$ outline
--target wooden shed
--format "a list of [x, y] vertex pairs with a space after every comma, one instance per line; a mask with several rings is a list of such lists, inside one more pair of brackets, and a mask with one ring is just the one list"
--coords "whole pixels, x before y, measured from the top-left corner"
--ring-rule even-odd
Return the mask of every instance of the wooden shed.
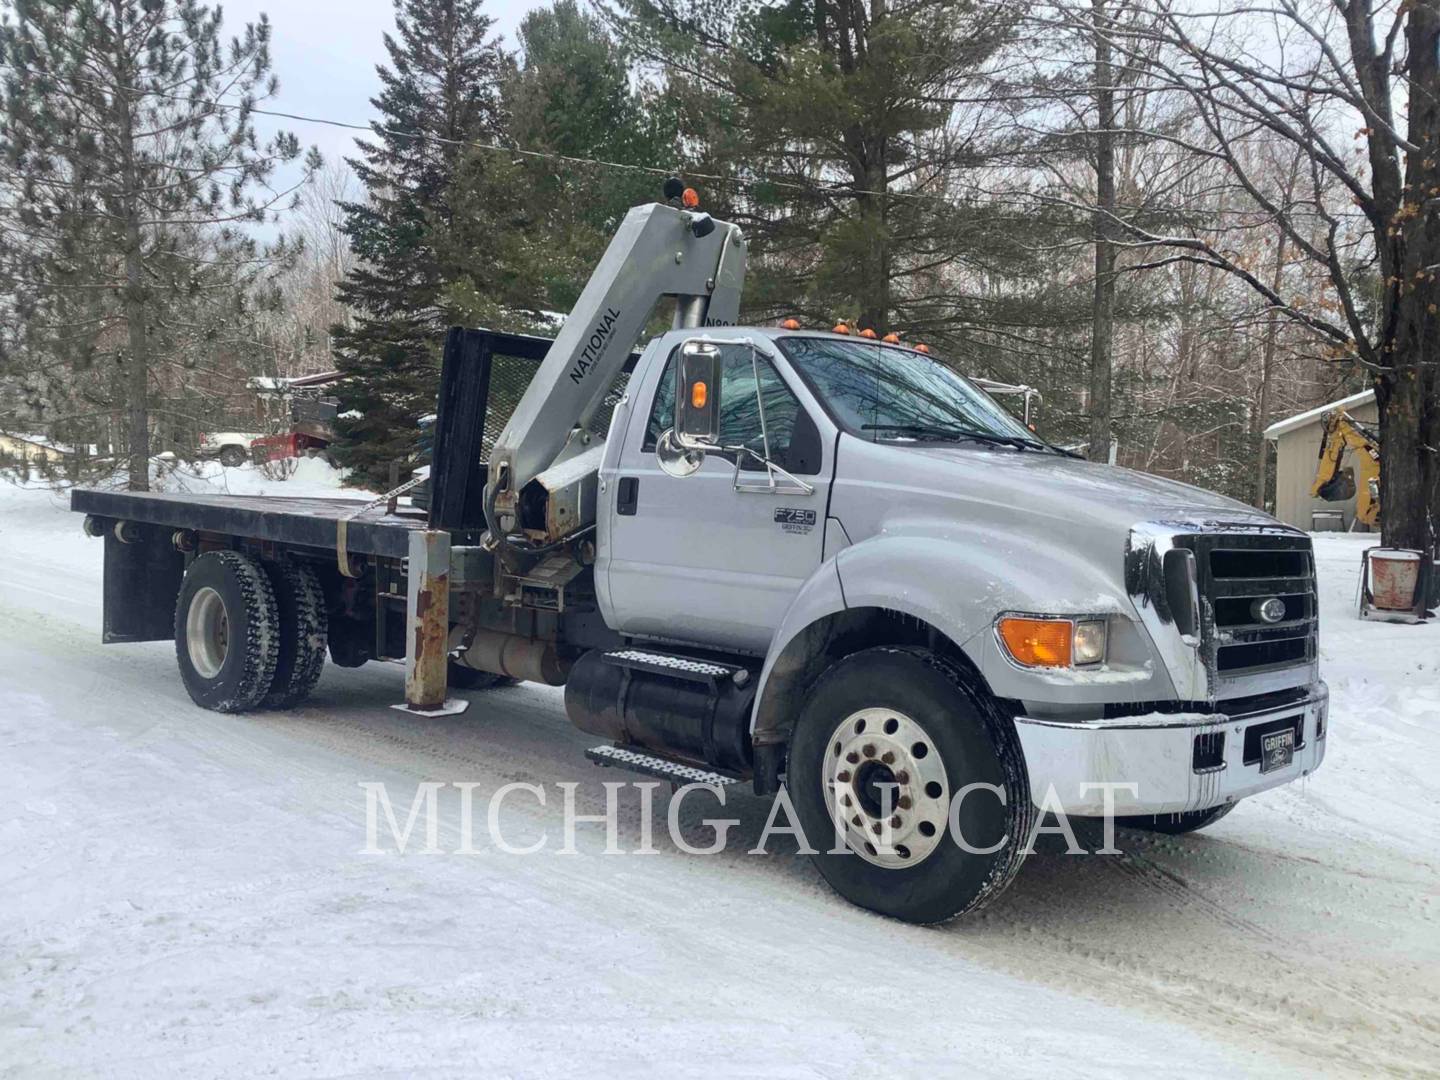
[[[1310, 490], [1316, 473], [1322, 441], [1324, 415], [1332, 409], [1343, 408], [1359, 421], [1378, 424], [1378, 408], [1373, 389], [1326, 404], [1278, 422], [1265, 429], [1264, 437], [1274, 445], [1275, 465], [1274, 515], [1289, 524], [1309, 530], [1323, 523], [1313, 517], [1317, 511], [1343, 514], [1338, 526], [1348, 531], [1354, 523], [1355, 499], [1331, 503], [1310, 495]], [[1343, 467], [1351, 466], [1348, 455]]]

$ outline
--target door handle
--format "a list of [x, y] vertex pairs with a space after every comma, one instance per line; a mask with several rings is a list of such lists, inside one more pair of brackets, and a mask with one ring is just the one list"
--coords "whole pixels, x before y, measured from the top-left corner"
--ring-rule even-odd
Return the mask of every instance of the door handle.
[[626, 476], [619, 479], [616, 502], [616, 514], [626, 516], [636, 515], [638, 503], [638, 477]]

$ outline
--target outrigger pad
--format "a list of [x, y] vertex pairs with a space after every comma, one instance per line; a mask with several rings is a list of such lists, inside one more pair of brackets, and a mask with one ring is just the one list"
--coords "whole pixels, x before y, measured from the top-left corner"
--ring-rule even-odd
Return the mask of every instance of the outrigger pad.
[[460, 698], [446, 700], [439, 708], [427, 710], [415, 708], [405, 703], [390, 705], [392, 709], [424, 717], [435, 717], [461, 714], [465, 712], [471, 704], [469, 700]]

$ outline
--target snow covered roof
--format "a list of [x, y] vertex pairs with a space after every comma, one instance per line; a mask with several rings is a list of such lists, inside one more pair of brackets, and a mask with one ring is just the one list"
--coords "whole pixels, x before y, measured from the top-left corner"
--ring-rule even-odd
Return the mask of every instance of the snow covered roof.
[[254, 376], [248, 380], [247, 385], [250, 389], [262, 393], [284, 393], [293, 389], [329, 384], [339, 380], [341, 372], [333, 370], [295, 377]]
[[71, 446], [55, 442], [46, 436], [35, 434], [5, 431], [0, 434], [10, 439], [30, 444], [41, 448], [53, 450], [62, 454], [70, 454], [75, 452]]
[[1275, 423], [1266, 428], [1263, 433], [1265, 438], [1273, 440], [1284, 434], [1320, 420], [1328, 412], [1336, 408], [1350, 409], [1362, 406], [1373, 402], [1375, 397], [1374, 390], [1367, 390], [1336, 401], [1325, 404]]

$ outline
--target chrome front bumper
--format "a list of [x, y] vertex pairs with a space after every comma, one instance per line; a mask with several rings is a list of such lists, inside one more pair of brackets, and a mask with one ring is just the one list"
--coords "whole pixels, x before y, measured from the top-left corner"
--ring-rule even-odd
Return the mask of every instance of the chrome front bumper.
[[[1077, 815], [1173, 813], [1214, 807], [1298, 779], [1316, 769], [1323, 760], [1328, 733], [1328, 688], [1318, 681], [1307, 698], [1261, 712], [1161, 714], [1074, 722], [1018, 717], [1015, 722], [1027, 764], [1033, 801], [1038, 806]], [[1246, 731], [1252, 727], [1303, 715], [1300, 741], [1289, 765], [1262, 774], [1259, 760], [1246, 761]], [[1196, 737], [1224, 732], [1224, 746], [1218, 762], [1196, 769]], [[1112, 803], [1106, 806], [1107, 789]]]

